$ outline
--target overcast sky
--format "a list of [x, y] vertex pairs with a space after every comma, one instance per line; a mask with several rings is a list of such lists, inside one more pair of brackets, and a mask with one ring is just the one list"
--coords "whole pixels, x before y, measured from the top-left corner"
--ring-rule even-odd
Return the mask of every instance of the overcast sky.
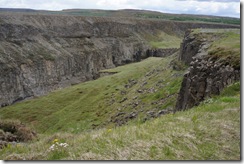
[[240, 17], [240, 0], [0, 0], [0, 8], [28, 8], [35, 9], [56, 10], [69, 9], [73, 8], [92, 9], [110, 9], [114, 10], [119, 9], [143, 9], [152, 10], [169, 13], [178, 13], [195, 14], [212, 15], [223, 16], [236, 17]]

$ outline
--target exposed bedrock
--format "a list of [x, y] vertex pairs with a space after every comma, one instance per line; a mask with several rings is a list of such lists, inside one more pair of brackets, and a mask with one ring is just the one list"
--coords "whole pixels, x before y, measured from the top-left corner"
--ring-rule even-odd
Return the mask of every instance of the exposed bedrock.
[[150, 49], [146, 51], [146, 56], [149, 57], [166, 57], [171, 55], [175, 53], [180, 49], [177, 48], [167, 48], [163, 49]]
[[205, 24], [197, 24], [163, 21], [150, 21], [131, 19], [103, 18], [89, 17], [70, 16], [18, 14], [0, 14], [0, 107], [2, 107], [27, 98], [43, 95], [51, 91], [85, 81], [95, 79], [99, 76], [99, 70], [110, 68], [132, 62], [135, 62], [148, 57], [148, 51], [150, 48], [146, 39], [147, 35], [152, 35], [156, 36], [159, 32], [164, 32], [170, 35], [182, 36], [187, 28], [206, 27], [217, 28], [222, 27], [229, 28], [234, 26], [227, 25]]
[[182, 83], [180, 91], [178, 97], [175, 109], [177, 111], [181, 110], [185, 110], [194, 106], [198, 105], [207, 98], [211, 97], [213, 95], [217, 95], [227, 86], [239, 80], [240, 80], [240, 68], [232, 66], [233, 65], [227, 63], [222, 60], [212, 59], [214, 58], [209, 57], [208, 50], [210, 43], [214, 41], [217, 37], [211, 34], [211, 38], [199, 37], [194, 37], [187, 31], [183, 42], [181, 46], [181, 50], [180, 52], [179, 59], [184, 62], [189, 66], [187, 73], [185, 73]]

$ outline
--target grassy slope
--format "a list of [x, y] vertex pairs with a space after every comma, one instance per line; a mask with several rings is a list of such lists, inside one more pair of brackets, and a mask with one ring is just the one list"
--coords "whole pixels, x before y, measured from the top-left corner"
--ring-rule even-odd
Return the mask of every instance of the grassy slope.
[[148, 43], [153, 47], [151, 48], [180, 48], [180, 44], [182, 40], [182, 39], [176, 36], [165, 34], [167, 33], [160, 33], [157, 39], [154, 39]]
[[[115, 117], [119, 112], [124, 112], [124, 115], [117, 116], [117, 120], [122, 120], [132, 112], [137, 112], [137, 119], [131, 121], [135, 122], [140, 121], [147, 117], [147, 113], [150, 109], [156, 112], [165, 109], [173, 108], [182, 79], [183, 71], [175, 71], [169, 68], [170, 61], [176, 57], [172, 56], [167, 58], [149, 58], [141, 62], [115, 68], [111, 70], [106, 70], [102, 72], [119, 72], [116, 74], [100, 78], [96, 80], [83, 83], [58, 91], [54, 92], [42, 97], [29, 100], [1, 109], [0, 118], [8, 119], [18, 119], [30, 125], [40, 133], [51, 133], [61, 131], [76, 133], [96, 128], [107, 127], [114, 127], [116, 123], [111, 122], [110, 119]], [[129, 88], [124, 87], [126, 85], [131, 85], [130, 81], [134, 81], [137, 83]], [[152, 105], [151, 102], [158, 102], [164, 100], [164, 104], [160, 103]], [[138, 93], [138, 90], [142, 90], [144, 93]], [[135, 107], [134, 103], [138, 103], [139, 104]], [[120, 101], [126, 98], [124, 102]]]
[[[147, 122], [143, 124], [137, 124], [119, 127], [111, 129], [103, 129], [79, 134], [59, 133], [52, 135], [40, 135], [40, 140], [29, 144], [21, 144], [3, 149], [0, 155], [0, 159], [25, 159], [30, 160], [45, 159], [52, 160], [56, 159], [83, 160], [102, 160], [106, 159], [113, 160], [240, 160], [240, 83], [235, 83], [223, 91], [222, 94], [206, 101], [199, 106], [183, 112], [178, 112], [174, 114], [169, 114]], [[61, 142], [69, 143], [69, 147], [60, 149], [49, 153], [47, 151], [56, 137]]]

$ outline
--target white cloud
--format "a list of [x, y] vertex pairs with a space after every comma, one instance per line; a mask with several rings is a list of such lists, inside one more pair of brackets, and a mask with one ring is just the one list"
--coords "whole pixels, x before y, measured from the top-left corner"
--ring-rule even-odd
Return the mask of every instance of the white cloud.
[[225, 16], [240, 17], [240, 1], [236, 0], [139, 0], [141, 1], [133, 0], [74, 0], [44, 0], [40, 1], [34, 0], [0, 0], [0, 7], [9, 8], [30, 8], [35, 9], [58, 10], [74, 8], [95, 9], [143, 9], [154, 10], [163, 12], [176, 13], [196, 14], [213, 15]]
[[117, 9], [132, 8], [134, 7], [130, 1], [131, 0], [112, 0], [114, 1], [108, 0], [100, 0], [95, 4], [98, 6], [102, 7], [102, 8]]

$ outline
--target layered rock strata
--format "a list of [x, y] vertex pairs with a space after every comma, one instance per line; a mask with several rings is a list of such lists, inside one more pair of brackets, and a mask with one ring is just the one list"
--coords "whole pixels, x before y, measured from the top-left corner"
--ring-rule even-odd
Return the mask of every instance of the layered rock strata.
[[185, 110], [194, 106], [198, 105], [207, 98], [211, 97], [213, 95], [217, 95], [227, 86], [235, 82], [240, 80], [240, 68], [233, 65], [227, 62], [213, 58], [209, 55], [208, 50], [212, 42], [213, 42], [219, 38], [213, 34], [207, 36], [209, 37], [203, 37], [206, 35], [201, 35], [201, 37], [195, 37], [187, 30], [185, 37], [181, 46], [181, 50], [180, 52], [179, 59], [189, 66], [187, 73], [184, 76], [180, 91], [178, 97], [175, 109], [177, 111], [181, 110]]
[[99, 70], [110, 68], [132, 62], [135, 62], [148, 57], [147, 51], [150, 47], [146, 39], [148, 35], [156, 36], [158, 33], [163, 32], [172, 35], [181, 36], [187, 28], [205, 27], [216, 28], [222, 27], [229, 28], [234, 26], [228, 25], [205, 24], [203, 23], [187, 23], [163, 21], [149, 21], [137, 19], [98, 18], [94, 17], [51, 15], [0, 13], [0, 108], [25, 99], [46, 94], [54, 90], [89, 80], [95, 79], [99, 77]]

